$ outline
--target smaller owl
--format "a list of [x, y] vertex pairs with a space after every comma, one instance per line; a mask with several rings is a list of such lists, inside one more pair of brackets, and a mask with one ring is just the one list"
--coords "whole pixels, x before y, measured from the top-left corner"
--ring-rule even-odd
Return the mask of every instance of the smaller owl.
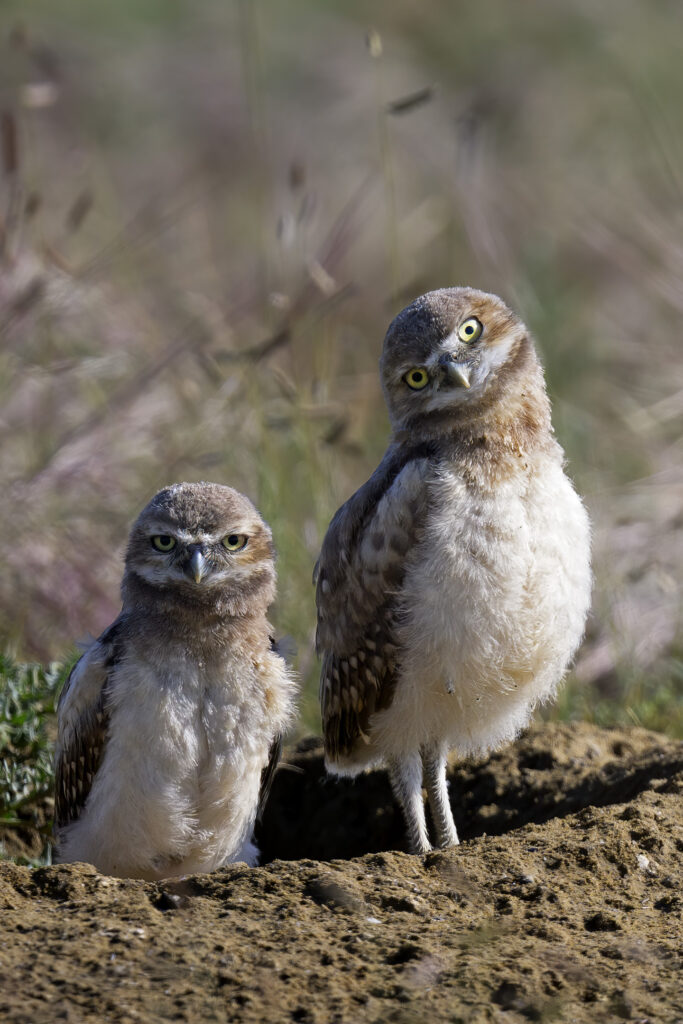
[[180, 483], [162, 489], [142, 511], [130, 533], [122, 585], [122, 611], [114, 623], [89, 647], [73, 669], [59, 700], [56, 763], [55, 832], [58, 861], [89, 861], [105, 874], [151, 880], [182, 874], [211, 871], [230, 861], [257, 862], [258, 852], [251, 839], [257, 814], [264, 804], [281, 749], [281, 737], [293, 717], [295, 683], [283, 659], [278, 653], [266, 615], [275, 595], [274, 552], [270, 530], [248, 499], [229, 487], [211, 483]]
[[591, 587], [588, 515], [563, 469], [564, 455], [554, 435], [542, 369], [527, 327], [498, 297], [469, 288], [447, 288], [421, 296], [395, 317], [386, 334], [379, 370], [393, 431], [385, 455], [372, 476], [336, 513], [325, 537], [317, 569], [318, 649], [322, 656], [321, 697], [327, 768], [334, 773], [348, 776], [384, 764], [406, 820], [411, 850], [423, 854], [431, 848], [421, 790], [426, 788], [437, 845], [444, 847], [458, 843], [446, 780], [447, 753], [482, 754], [516, 737], [538, 703], [552, 699], [583, 633]]

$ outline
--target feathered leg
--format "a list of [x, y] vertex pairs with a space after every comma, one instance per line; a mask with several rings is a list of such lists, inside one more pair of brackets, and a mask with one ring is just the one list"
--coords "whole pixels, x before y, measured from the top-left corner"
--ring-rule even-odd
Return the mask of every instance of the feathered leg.
[[436, 832], [437, 847], [443, 848], [458, 845], [459, 841], [451, 809], [446, 775], [447, 753], [441, 746], [426, 747], [422, 753], [425, 781], [431, 814]]
[[407, 826], [410, 852], [423, 855], [431, 850], [426, 824], [424, 803], [422, 793], [422, 761], [418, 751], [399, 760], [392, 760], [388, 765], [389, 776], [393, 792], [402, 810]]

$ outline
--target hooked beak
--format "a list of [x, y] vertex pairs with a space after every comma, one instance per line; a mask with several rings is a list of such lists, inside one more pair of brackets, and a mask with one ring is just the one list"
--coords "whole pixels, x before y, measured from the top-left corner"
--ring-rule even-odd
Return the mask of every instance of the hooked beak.
[[197, 546], [192, 551], [188, 566], [188, 570], [194, 580], [198, 585], [207, 573], [207, 565], [205, 557], [201, 547]]
[[452, 383], [470, 390], [471, 385], [470, 378], [470, 370], [466, 363], [458, 362], [447, 356], [443, 356], [439, 361], [443, 369], [448, 380]]

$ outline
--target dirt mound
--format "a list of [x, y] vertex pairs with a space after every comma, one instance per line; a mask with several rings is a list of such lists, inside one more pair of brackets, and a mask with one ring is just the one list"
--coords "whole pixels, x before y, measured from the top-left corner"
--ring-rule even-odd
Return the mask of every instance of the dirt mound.
[[402, 829], [384, 777], [378, 773], [350, 782], [324, 781], [319, 744], [309, 740], [287, 756], [292, 769], [279, 772], [260, 836], [266, 865], [255, 870], [236, 865], [210, 875], [161, 884], [109, 879], [83, 864], [33, 870], [5, 863], [0, 869], [3, 944], [0, 953], [0, 1019], [10, 1022], [191, 1020], [336, 1022], [503, 1021], [680, 1022], [683, 1018], [680, 978], [683, 746], [644, 730], [603, 731], [586, 726], [542, 726], [533, 730], [516, 745], [482, 763], [456, 766], [450, 775], [454, 812], [465, 843], [453, 851], [431, 853], [424, 861], [400, 852]]

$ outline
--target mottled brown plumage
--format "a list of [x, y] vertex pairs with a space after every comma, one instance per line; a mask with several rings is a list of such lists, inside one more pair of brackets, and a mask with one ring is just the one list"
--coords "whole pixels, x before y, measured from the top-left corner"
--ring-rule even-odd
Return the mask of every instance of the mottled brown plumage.
[[[78, 818], [84, 807], [102, 759], [109, 721], [108, 682], [111, 671], [120, 659], [120, 645], [116, 642], [121, 628], [118, 622], [107, 629], [98, 639], [102, 655], [92, 669], [93, 698], [84, 704], [73, 729], [61, 737], [55, 764], [55, 799], [54, 828], [57, 835], [60, 829]], [[76, 666], [74, 666], [62, 691], [58, 705], [58, 714], [70, 686]]]
[[78, 727], [71, 744], [61, 750], [59, 759], [55, 767], [56, 771], [54, 824], [56, 831], [78, 818], [90, 792], [94, 778], [99, 768], [106, 737], [108, 721], [108, 713], [106, 708], [107, 690], [106, 685], [102, 688], [98, 701], [81, 716]]
[[329, 527], [316, 571], [318, 615], [317, 646], [322, 655], [321, 694], [326, 751], [331, 758], [350, 754], [359, 741], [364, 742], [371, 716], [391, 703], [397, 663], [396, 620], [399, 608], [397, 600], [405, 571], [406, 555], [419, 538], [424, 503], [416, 487], [404, 492], [399, 516], [378, 521], [377, 509], [384, 496], [411, 466], [421, 466], [429, 457], [432, 445], [403, 445], [400, 451], [390, 451], [371, 478], [338, 512]]

